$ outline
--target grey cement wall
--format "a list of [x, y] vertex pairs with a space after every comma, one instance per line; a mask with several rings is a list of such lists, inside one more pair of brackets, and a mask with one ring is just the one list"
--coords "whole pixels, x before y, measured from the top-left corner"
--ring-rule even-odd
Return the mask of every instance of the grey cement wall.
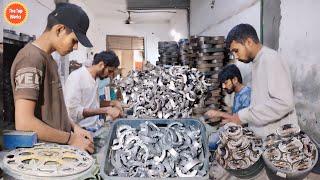
[[262, 0], [261, 2], [263, 7], [262, 10], [262, 33], [261, 40], [263, 44], [275, 50], [278, 50], [279, 44], [279, 28], [281, 19], [281, 15], [280, 4], [281, 0]]
[[[247, 23], [252, 25], [256, 30], [259, 37], [260, 37], [260, 11], [261, 7], [260, 0], [216, 0], [213, 9], [211, 9], [210, 4], [210, 0], [191, 0], [190, 4], [191, 14], [191, 35], [218, 36], [227, 36], [227, 34], [232, 28], [238, 24], [243, 23]], [[236, 63], [240, 70], [243, 77], [243, 82], [247, 85], [251, 86], [251, 64], [245, 64], [240, 62], [236, 62]]]
[[320, 6], [320, 0], [307, 0], [303, 1], [297, 0], [281, 0], [281, 6], [280, 4], [282, 18], [280, 24], [279, 49], [280, 54], [289, 61], [293, 81], [293, 85], [297, 111], [301, 127], [320, 144], [320, 64], [319, 66], [320, 58], [320, 36], [319, 32], [320, 24], [319, 18], [320, 14], [319, 10]]

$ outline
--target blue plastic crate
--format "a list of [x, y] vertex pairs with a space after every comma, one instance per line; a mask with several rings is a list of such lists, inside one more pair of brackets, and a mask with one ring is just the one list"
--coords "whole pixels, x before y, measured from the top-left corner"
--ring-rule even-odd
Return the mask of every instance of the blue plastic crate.
[[26, 148], [33, 147], [37, 142], [37, 134], [34, 132], [17, 131], [11, 130], [6, 130], [4, 131], [3, 132], [3, 138], [4, 148], [10, 150], [18, 148]]
[[205, 127], [203, 123], [196, 119], [140, 119], [118, 119], [113, 123], [111, 128], [109, 132], [108, 138], [105, 145], [102, 149], [100, 153], [104, 157], [100, 160], [98, 160], [100, 164], [100, 174], [103, 179], [118, 180], [146, 179], [151, 180], [156, 178], [151, 178], [129, 177], [125, 177], [109, 176], [109, 174], [113, 168], [112, 163], [111, 165], [110, 159], [108, 159], [113, 140], [116, 136], [116, 131], [119, 126], [124, 125], [129, 125], [134, 128], [138, 128], [141, 123], [145, 123], [145, 121], [150, 121], [159, 127], [165, 127], [169, 124], [175, 121], [181, 122], [183, 124], [187, 127], [193, 125], [201, 130], [201, 140], [203, 145], [205, 157], [204, 167], [207, 172], [207, 175], [203, 177], [181, 178], [182, 177], [172, 178], [162, 178], [167, 180], [186, 179], [193, 179], [202, 180], [209, 179], [209, 152], [207, 142], [206, 131]]

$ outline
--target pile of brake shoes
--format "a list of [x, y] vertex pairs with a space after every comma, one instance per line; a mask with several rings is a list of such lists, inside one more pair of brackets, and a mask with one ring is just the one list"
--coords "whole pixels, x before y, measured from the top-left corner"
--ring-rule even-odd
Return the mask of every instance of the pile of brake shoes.
[[210, 93], [208, 95], [205, 102], [205, 106], [209, 108], [220, 109], [221, 107], [221, 100], [223, 97], [221, 91], [220, 83], [218, 81], [218, 73], [224, 65], [225, 53], [225, 49], [224, 36], [217, 36], [213, 37], [205, 36], [192, 36], [190, 40], [190, 45], [194, 51], [197, 51], [197, 57], [196, 66], [198, 70], [206, 75], [207, 79], [207, 82], [212, 85], [208, 88]]
[[212, 84], [206, 82], [204, 75], [195, 68], [190, 68], [186, 66], [173, 66], [169, 68], [161, 67], [154, 67], [147, 70], [139, 71], [133, 71], [126, 77], [120, 79], [114, 79], [114, 83], [122, 90], [123, 99], [123, 103], [129, 104], [133, 111], [133, 117], [144, 118], [153, 118], [168, 119], [187, 118], [191, 116], [194, 107], [203, 108], [205, 96], [207, 95], [207, 87]]
[[113, 144], [110, 150], [110, 159], [113, 169], [109, 174], [110, 176], [131, 177], [151, 177], [155, 178], [178, 177], [202, 177], [206, 175], [207, 171], [204, 165], [205, 158], [205, 154], [201, 138], [201, 130], [192, 125], [187, 127], [179, 122], [173, 122], [162, 128], [160, 128], [151, 122], [147, 121], [141, 124], [139, 128], [134, 128], [128, 125], [122, 125], [117, 128], [116, 133], [117, 138], [113, 139]]
[[159, 41], [158, 44], [158, 49], [160, 57], [159, 56], [159, 61], [158, 63], [162, 65], [179, 65], [179, 51], [178, 44], [174, 41]]
[[39, 178], [50, 178], [67, 177], [65, 176], [71, 177], [75, 175], [82, 174], [86, 174], [85, 172], [94, 165], [94, 159], [86, 152], [80, 150], [74, 147], [66, 145], [50, 144], [43, 144], [30, 148], [21, 148], [10, 151], [3, 159], [4, 168], [9, 175], [15, 177], [26, 177], [34, 179]]

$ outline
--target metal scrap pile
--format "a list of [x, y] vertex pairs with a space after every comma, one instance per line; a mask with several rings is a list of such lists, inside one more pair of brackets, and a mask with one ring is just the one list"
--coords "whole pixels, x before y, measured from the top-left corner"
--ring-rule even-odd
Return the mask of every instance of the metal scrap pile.
[[117, 128], [116, 135], [117, 138], [113, 140], [113, 144], [110, 151], [110, 155], [111, 163], [114, 168], [110, 173], [109, 176], [132, 177], [154, 177], [158, 178], [173, 177], [193, 177], [197, 176], [201, 177], [206, 175], [207, 171], [204, 166], [205, 157], [204, 150], [201, 139], [201, 130], [193, 126], [186, 127], [179, 122], [174, 122], [163, 128], [159, 128], [153, 123], [147, 121], [141, 124], [139, 128], [134, 128], [128, 125], [122, 125]]
[[138, 72], [133, 70], [127, 77], [115, 81], [116, 85], [121, 88], [123, 95], [124, 103], [131, 104], [133, 111], [133, 117], [142, 118], [162, 118], [166, 119], [171, 118], [175, 119], [178, 118], [187, 118], [191, 116], [193, 107], [204, 102], [205, 94], [207, 92], [207, 88], [211, 84], [206, 83], [203, 74], [196, 69], [183, 66], [173, 66], [169, 68], [155, 67], [152, 69]]
[[302, 171], [310, 168], [315, 163], [316, 153], [316, 146], [305, 133], [301, 132], [299, 127], [291, 124], [284, 125], [275, 132], [278, 134], [272, 134], [268, 135], [264, 143], [266, 149], [263, 156], [271, 162], [277, 168], [289, 171]]
[[217, 162], [222, 166], [227, 169], [245, 169], [249, 167], [259, 160], [263, 152], [262, 145], [262, 139], [255, 136], [253, 132], [249, 130], [233, 123], [229, 123], [224, 126], [225, 130], [220, 134], [220, 138], [221, 142], [218, 147], [216, 155]]
[[157, 64], [162, 65], [179, 65], [179, 50], [177, 42], [173, 41], [159, 41], [158, 44], [158, 50], [160, 55], [159, 60], [157, 63]]

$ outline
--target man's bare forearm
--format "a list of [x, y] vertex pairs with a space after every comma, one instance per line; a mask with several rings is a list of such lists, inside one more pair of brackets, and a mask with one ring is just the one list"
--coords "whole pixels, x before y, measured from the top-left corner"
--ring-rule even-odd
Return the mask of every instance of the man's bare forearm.
[[84, 118], [98, 115], [102, 115], [106, 113], [104, 112], [103, 112], [102, 108], [97, 108], [95, 109], [83, 109], [83, 116], [86, 117]]
[[241, 122], [239, 118], [238, 114], [231, 114], [224, 112], [219, 112], [221, 113], [221, 117], [224, 119], [228, 119], [234, 122], [239, 122], [241, 125]]
[[16, 128], [17, 130], [28, 131], [33, 131], [37, 133], [38, 139], [44, 141], [49, 142], [53, 142], [62, 144], [66, 144], [69, 138], [70, 134], [69, 132], [65, 132], [51, 127], [46, 124], [40, 120], [35, 117], [32, 117], [28, 120], [27, 120], [16, 122]]
[[230, 114], [225, 112], [219, 111], [219, 116], [224, 119], [232, 119], [234, 115], [232, 114]]
[[70, 132], [65, 132], [51, 127], [35, 117], [34, 114], [36, 103], [35, 101], [23, 99], [18, 99], [15, 103], [15, 127], [17, 130], [28, 131], [32, 131], [36, 132], [39, 139], [43, 141], [59, 143], [63, 144], [67, 143], [68, 140], [70, 136]]
[[111, 106], [111, 101], [107, 101], [103, 100], [101, 101], [100, 102], [100, 107], [106, 107]]

